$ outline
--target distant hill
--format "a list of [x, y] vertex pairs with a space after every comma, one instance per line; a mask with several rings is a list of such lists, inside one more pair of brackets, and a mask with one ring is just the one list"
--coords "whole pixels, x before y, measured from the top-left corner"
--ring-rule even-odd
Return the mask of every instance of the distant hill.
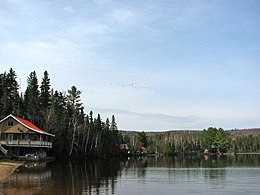
[[254, 128], [250, 129], [240, 129], [230, 130], [230, 133], [231, 137], [239, 137], [245, 135], [256, 135], [260, 134], [260, 128]]
[[[256, 135], [260, 134], [260, 128], [251, 128], [249, 129], [240, 129], [228, 130], [226, 131], [230, 132], [231, 137], [239, 137], [245, 135]], [[186, 132], [184, 133], [190, 132], [194, 132], [203, 131], [201, 130], [170, 130], [166, 131], [145, 131], [148, 136], [150, 135], [163, 134], [167, 133], [174, 134], [180, 134]], [[138, 132], [142, 132], [139, 130], [119, 130], [121, 131], [123, 135], [127, 135], [129, 136], [133, 135]]]

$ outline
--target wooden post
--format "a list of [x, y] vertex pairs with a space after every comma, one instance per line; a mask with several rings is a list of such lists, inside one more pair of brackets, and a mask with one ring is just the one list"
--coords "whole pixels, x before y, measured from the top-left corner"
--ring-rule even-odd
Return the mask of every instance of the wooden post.
[[42, 143], [42, 135], [40, 135], [40, 143], [39, 143], [41, 147]]

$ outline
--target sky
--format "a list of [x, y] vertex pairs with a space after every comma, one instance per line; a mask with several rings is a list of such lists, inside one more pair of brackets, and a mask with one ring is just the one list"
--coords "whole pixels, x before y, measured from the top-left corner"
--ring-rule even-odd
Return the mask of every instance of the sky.
[[32, 71], [36, 71], [39, 85], [46, 69], [49, 73], [52, 89], [60, 91], [66, 91], [74, 85], [82, 92], [81, 97], [87, 114], [93, 109], [94, 115], [100, 113], [103, 121], [114, 114], [119, 129], [128, 130], [157, 131], [174, 130], [205, 129], [209, 127], [221, 127], [225, 129], [260, 127], [260, 0], [254, 0], [106, 0], [0, 0], [0, 72], [8, 72], [10, 68], [14, 69], [21, 87], [21, 92], [25, 91], [27, 84], [27, 77]]

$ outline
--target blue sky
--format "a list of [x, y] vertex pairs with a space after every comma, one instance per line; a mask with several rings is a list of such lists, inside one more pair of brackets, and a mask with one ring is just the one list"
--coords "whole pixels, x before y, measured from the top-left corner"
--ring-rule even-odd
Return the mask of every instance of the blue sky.
[[103, 119], [115, 114], [119, 129], [138, 130], [204, 129], [210, 126], [221, 127], [226, 129], [260, 127], [260, 103], [259, 99], [260, 91], [260, 1], [256, 0], [191, 0], [164, 0], [160, 1], [152, 0], [82, 0], [76, 1], [62, 0], [58, 1], [44, 0], [0, 0], [0, 72], [8, 71], [12, 66], [21, 82], [21, 91], [25, 91], [27, 75], [35, 69], [40, 83], [45, 70], [49, 71], [52, 87], [56, 90], [65, 91], [74, 85], [83, 92], [81, 97], [87, 112], [93, 110], [95, 114], [100, 113]]

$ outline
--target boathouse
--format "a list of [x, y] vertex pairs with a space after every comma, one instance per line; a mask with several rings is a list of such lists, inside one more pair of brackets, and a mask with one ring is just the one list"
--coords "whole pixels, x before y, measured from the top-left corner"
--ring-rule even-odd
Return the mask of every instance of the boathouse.
[[41, 157], [45, 157], [48, 155], [49, 151], [52, 147], [52, 143], [54, 135], [46, 132], [36, 126], [29, 121], [16, 116], [10, 115], [0, 121], [0, 153], [7, 155], [15, 156], [36, 155]]

